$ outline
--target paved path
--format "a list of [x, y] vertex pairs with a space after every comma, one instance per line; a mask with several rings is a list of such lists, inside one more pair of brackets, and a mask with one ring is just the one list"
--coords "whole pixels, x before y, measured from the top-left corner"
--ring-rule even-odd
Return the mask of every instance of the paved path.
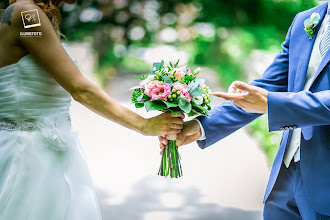
[[[157, 176], [160, 159], [157, 137], [146, 137], [117, 125], [90, 111], [78, 103], [73, 102], [71, 112], [74, 127], [78, 130], [80, 138], [97, 193], [104, 220], [184, 220], [211, 220], [215, 219], [236, 220], [257, 220], [262, 219], [262, 200], [269, 174], [269, 170], [265, 156], [254, 139], [249, 136], [245, 129], [240, 130], [211, 147], [201, 150], [195, 143], [180, 148], [184, 176], [179, 179], [168, 179]], [[135, 110], [129, 102], [129, 88], [137, 84], [137, 79], [128, 73], [121, 72], [109, 83], [107, 92], [122, 104], [145, 117], [150, 117], [158, 113], [147, 114], [144, 110]], [[93, 57], [88, 44], [71, 45], [71, 50], [77, 57], [83, 72], [89, 80], [96, 81], [92, 74]], [[218, 80], [213, 72], [205, 69], [206, 79], [213, 91], [221, 89], [218, 84]], [[222, 101], [217, 99], [213, 104]]]

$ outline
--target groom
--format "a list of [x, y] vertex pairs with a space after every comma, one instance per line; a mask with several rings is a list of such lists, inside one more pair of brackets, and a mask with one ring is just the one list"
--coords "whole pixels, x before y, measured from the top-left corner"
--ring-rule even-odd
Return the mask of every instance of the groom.
[[[237, 81], [232, 84], [227, 93], [217, 93], [213, 95], [229, 100], [211, 111], [211, 118], [201, 117], [186, 123], [177, 140], [178, 145], [184, 145], [197, 140], [200, 148], [204, 149], [229, 135], [266, 112], [269, 119], [269, 131], [284, 130], [280, 146], [272, 168], [264, 199], [264, 220], [330, 219], [330, 89], [330, 14], [327, 2], [319, 6], [297, 14], [289, 29], [285, 40], [282, 44], [282, 50], [276, 56], [273, 62], [259, 79], [254, 80], [250, 85]], [[320, 23], [311, 31], [314, 35], [311, 40], [304, 29], [304, 21], [312, 16], [316, 16]], [[162, 150], [166, 142], [165, 138], [160, 137]]]

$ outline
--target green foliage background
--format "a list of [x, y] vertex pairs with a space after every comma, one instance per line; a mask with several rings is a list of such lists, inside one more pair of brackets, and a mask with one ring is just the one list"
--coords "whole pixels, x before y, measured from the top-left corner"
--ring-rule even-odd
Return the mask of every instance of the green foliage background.
[[[171, 45], [189, 54], [188, 65], [194, 65], [205, 66], [211, 68], [218, 73], [222, 84], [227, 87], [234, 80], [248, 81], [248, 75], [244, 74], [244, 63], [254, 50], [260, 50], [273, 55], [280, 50], [280, 46], [293, 19], [297, 13], [311, 8], [323, 2], [312, 0], [185, 0], [178, 1], [173, 0], [85, 0], [77, 2], [74, 6], [64, 5], [61, 9], [63, 20], [60, 28], [69, 41], [87, 41], [91, 42], [98, 60], [96, 71], [104, 87], [112, 75], [122, 69], [137, 72], [149, 71], [150, 67], [131, 52], [143, 48], [149, 48], [159, 44]], [[280, 132], [268, 134], [267, 118], [263, 116], [248, 126], [250, 132], [259, 142], [268, 157], [270, 165], [278, 148]], [[190, 37], [183, 40], [179, 39], [171, 42], [162, 42], [158, 37], [160, 32], [169, 27], [181, 34], [180, 30], [189, 31]], [[81, 13], [87, 8], [97, 9], [102, 15], [102, 19], [96, 21], [82, 22]], [[136, 26], [143, 28], [144, 34], [141, 39], [132, 39], [129, 32]], [[198, 25], [205, 24], [214, 31], [214, 35], [203, 34]], [[1, 1], [0, 8], [8, 7], [8, 1]], [[164, 22], [166, 17], [172, 19], [174, 14], [175, 19], [170, 22]], [[154, 26], [156, 20], [159, 24]]]

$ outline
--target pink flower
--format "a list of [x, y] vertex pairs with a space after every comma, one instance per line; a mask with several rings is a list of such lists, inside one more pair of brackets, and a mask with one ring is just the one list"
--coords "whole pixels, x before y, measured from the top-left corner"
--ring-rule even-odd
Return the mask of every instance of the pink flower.
[[179, 81], [184, 77], [185, 77], [186, 74], [190, 74], [189, 75], [191, 74], [190, 68], [187, 68], [184, 66], [185, 67], [175, 68], [170, 72], [169, 71], [169, 76], [173, 78], [175, 75], [175, 78], [179, 80]]
[[179, 82], [175, 82], [174, 84], [173, 82], [173, 88], [176, 90], [180, 92], [180, 97], [188, 100], [189, 101], [193, 100], [192, 99], [191, 95], [189, 93], [188, 86]]
[[151, 101], [158, 100], [156, 99], [161, 99], [165, 101], [167, 101], [167, 97], [171, 94], [171, 88], [170, 84], [164, 83], [160, 81], [156, 80], [154, 81], [152, 81], [146, 84], [145, 89], [145, 94], [151, 97]]
[[149, 75], [146, 79], [141, 81], [140, 84], [141, 87], [144, 88], [146, 84], [152, 81], [156, 76], [157, 75]]

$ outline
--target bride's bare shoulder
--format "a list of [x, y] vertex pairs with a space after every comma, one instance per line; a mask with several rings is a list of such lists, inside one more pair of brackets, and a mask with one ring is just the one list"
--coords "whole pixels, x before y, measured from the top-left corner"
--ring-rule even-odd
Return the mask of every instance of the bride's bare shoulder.
[[32, 2], [28, 1], [19, 1], [17, 2], [12, 4], [7, 7], [3, 13], [1, 17], [1, 22], [0, 20], [1, 27], [7, 27], [7, 26], [15, 28], [23, 28], [24, 13], [28, 13], [30, 11], [37, 11], [40, 15], [40, 13], [44, 13], [39, 6], [38, 6]]

